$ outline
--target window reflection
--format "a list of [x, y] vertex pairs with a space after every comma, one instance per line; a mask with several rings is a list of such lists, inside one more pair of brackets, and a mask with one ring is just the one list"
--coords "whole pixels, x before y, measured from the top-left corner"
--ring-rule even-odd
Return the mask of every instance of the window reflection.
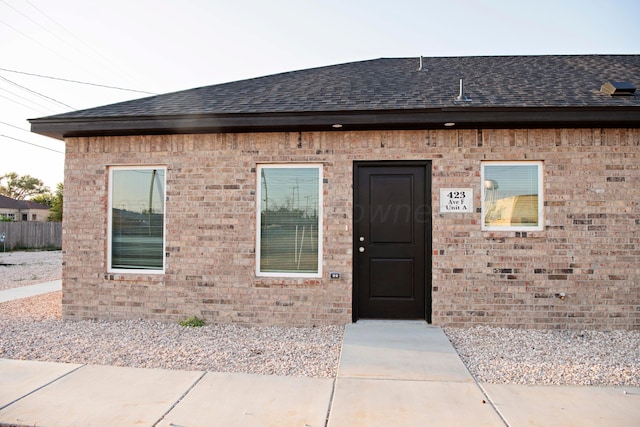
[[259, 167], [260, 179], [260, 225], [259, 273], [317, 273], [319, 269], [319, 235], [320, 171], [319, 167], [300, 167], [277, 165]]
[[540, 205], [540, 163], [533, 163], [524, 162], [520, 164], [510, 163], [498, 164], [483, 164], [483, 223], [485, 228], [497, 228], [540, 227], [539, 213], [541, 212]]
[[129, 269], [162, 270], [164, 265], [163, 246], [164, 238], [165, 169], [111, 169], [111, 269]]

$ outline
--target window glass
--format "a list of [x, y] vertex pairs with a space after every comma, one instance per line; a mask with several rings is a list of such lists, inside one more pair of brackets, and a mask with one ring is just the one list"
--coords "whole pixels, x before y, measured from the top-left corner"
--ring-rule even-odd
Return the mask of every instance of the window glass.
[[483, 229], [490, 230], [542, 230], [542, 162], [484, 162], [482, 166], [482, 203]]
[[164, 224], [165, 202], [165, 168], [112, 168], [110, 178], [110, 215], [109, 264], [110, 270], [164, 270]]
[[258, 196], [257, 275], [283, 275], [316, 277], [320, 275], [321, 235], [321, 166], [315, 165], [264, 165], [258, 167]]

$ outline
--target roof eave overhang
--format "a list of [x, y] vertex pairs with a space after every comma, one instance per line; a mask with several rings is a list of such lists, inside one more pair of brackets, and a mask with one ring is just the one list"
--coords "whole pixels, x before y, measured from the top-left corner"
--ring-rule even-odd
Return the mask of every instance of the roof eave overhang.
[[30, 120], [32, 132], [62, 140], [70, 137], [160, 134], [264, 132], [304, 131], [429, 129], [456, 128], [538, 128], [561, 127], [579, 128], [590, 127], [614, 127], [631, 128], [640, 127], [640, 105], [626, 108], [564, 107], [532, 108], [479, 108], [469, 107], [411, 110], [342, 111], [324, 112], [225, 114], [155, 116], [78, 118], [43, 118]]

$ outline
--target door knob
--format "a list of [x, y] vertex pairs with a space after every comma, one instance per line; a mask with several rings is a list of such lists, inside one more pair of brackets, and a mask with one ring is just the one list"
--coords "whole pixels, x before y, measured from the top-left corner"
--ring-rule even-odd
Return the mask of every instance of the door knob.
[[361, 253], [365, 252], [365, 248], [361, 246], [360, 248], [359, 246], [359, 252]]

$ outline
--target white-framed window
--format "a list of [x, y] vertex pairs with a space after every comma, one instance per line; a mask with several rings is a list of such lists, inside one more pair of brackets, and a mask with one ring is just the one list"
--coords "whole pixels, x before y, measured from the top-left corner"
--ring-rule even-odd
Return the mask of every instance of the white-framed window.
[[263, 276], [306, 277], [321, 277], [322, 273], [322, 164], [264, 164], [257, 166], [257, 222], [256, 275]]
[[145, 273], [163, 273], [165, 260], [165, 208], [166, 168], [158, 166], [115, 166], [109, 168], [108, 253], [108, 272]]
[[543, 163], [539, 161], [519, 161], [515, 162], [503, 161], [489, 161], [481, 163], [482, 196], [482, 230], [543, 231]]

